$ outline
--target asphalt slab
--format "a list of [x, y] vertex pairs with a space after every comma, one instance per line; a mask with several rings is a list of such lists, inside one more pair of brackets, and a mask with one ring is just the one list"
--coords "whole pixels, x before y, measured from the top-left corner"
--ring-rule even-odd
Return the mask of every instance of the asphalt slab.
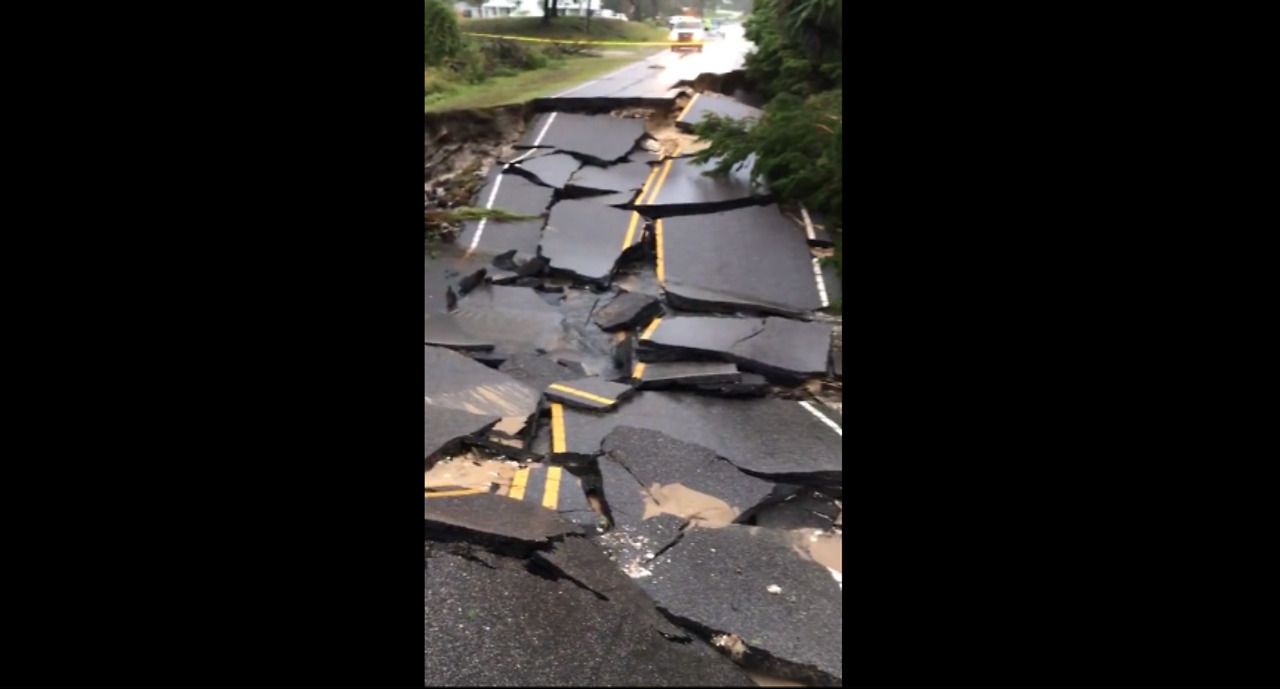
[[477, 288], [459, 301], [452, 315], [457, 326], [466, 334], [481, 341], [495, 343], [500, 348], [513, 353], [553, 349], [564, 342], [563, 314], [531, 288], [486, 284]]
[[663, 261], [663, 286], [673, 306], [688, 310], [730, 312], [753, 310], [787, 316], [804, 314], [823, 307], [813, 270], [813, 258], [804, 235], [772, 205], [748, 207], [721, 212], [661, 219], [657, 240], [661, 242]]
[[704, 92], [695, 96], [687, 105], [677, 121], [677, 127], [685, 131], [691, 131], [694, 126], [701, 123], [709, 112], [722, 117], [737, 120], [750, 118], [758, 120], [763, 113], [760, 109], [740, 102], [730, 97], [708, 92]]
[[563, 433], [559, 440], [566, 454], [578, 456], [596, 456], [604, 438], [619, 425], [656, 430], [676, 439], [706, 447], [744, 471], [769, 480], [799, 485], [840, 485], [842, 478], [842, 435], [830, 426], [836, 422], [822, 419], [800, 403], [772, 398], [750, 399], [725, 399], [684, 392], [641, 391], [610, 414], [600, 414], [568, 408], [563, 409]]
[[[681, 441], [655, 430], [618, 426], [607, 435], [600, 446], [605, 453], [600, 462], [610, 461], [621, 465], [634, 478], [632, 490], [642, 494], [654, 484], [678, 484], [724, 501], [739, 515], [734, 520], [746, 519], [755, 509], [769, 501], [774, 492], [774, 484], [743, 472], [705, 447]], [[605, 501], [611, 503], [612, 496], [606, 492]]]
[[842, 686], [842, 586], [829, 569], [798, 553], [793, 533], [745, 526], [729, 526], [721, 528], [687, 528], [680, 540], [651, 562], [652, 575], [638, 580], [668, 614], [690, 626], [715, 634], [731, 634], [748, 649], [748, 657], [791, 679], [807, 681], [819, 686]]
[[593, 312], [593, 320], [605, 332], [624, 330], [642, 329], [663, 312], [662, 305], [656, 297], [640, 293], [630, 292], [621, 292], [606, 305]]
[[551, 357], [544, 354], [532, 354], [523, 353], [512, 355], [499, 365], [498, 370], [519, 381], [534, 390], [542, 390], [549, 384], [566, 381], [576, 377], [573, 371], [557, 362]]
[[485, 416], [512, 417], [528, 417], [538, 408], [539, 394], [508, 376], [460, 354], [442, 348], [425, 346], [425, 378], [424, 393], [428, 417], [433, 407], [459, 410]]
[[743, 370], [754, 372], [783, 382], [798, 383], [809, 377], [819, 377], [827, 373], [831, 347], [831, 324], [819, 322], [804, 322], [774, 317], [759, 319], [730, 319], [714, 317], [676, 317], [663, 319], [642, 343], [639, 352], [641, 360], [678, 360], [691, 353], [716, 357], [735, 364]]
[[516, 174], [497, 174], [481, 189], [473, 203], [475, 207], [497, 209], [524, 216], [535, 216], [535, 219], [514, 221], [472, 220], [463, 222], [463, 231], [457, 241], [459, 245], [482, 255], [494, 255], [514, 250], [522, 254], [534, 255], [545, 220], [543, 219], [552, 201], [554, 189], [537, 184]]
[[674, 361], [672, 362], [649, 362], [633, 370], [639, 377], [636, 385], [641, 389], [659, 389], [697, 387], [708, 385], [715, 386], [742, 381], [742, 374], [734, 363], [692, 361]]
[[727, 207], [762, 202], [769, 194], [767, 187], [752, 183], [749, 178], [755, 159], [750, 157], [722, 178], [705, 174], [714, 167], [715, 160], [704, 164], [694, 163], [691, 155], [667, 159], [660, 174], [663, 182], [656, 194], [640, 207], [655, 217], [667, 215], [659, 210], [671, 211], [671, 207], [684, 206], [695, 206], [707, 210], [713, 210], [706, 207], [716, 203]]
[[614, 117], [609, 115], [587, 115], [556, 112], [554, 120], [543, 137], [540, 145], [572, 153], [583, 160], [599, 164], [619, 162], [633, 150], [641, 138], [646, 135], [643, 119]]
[[557, 203], [552, 209], [541, 243], [541, 254], [549, 259], [552, 268], [594, 283], [607, 284], [621, 254], [640, 240], [641, 234], [631, 212], [583, 200], [566, 200]]
[[483, 434], [501, 420], [501, 416], [494, 414], [475, 414], [467, 411], [435, 406], [425, 403], [425, 457], [429, 462], [443, 450], [451, 449], [460, 438]]
[[635, 392], [635, 388], [628, 385], [609, 381], [594, 376], [562, 382], [552, 383], [544, 388], [543, 393], [549, 400], [569, 406], [600, 412], [611, 410], [620, 402]]
[[566, 153], [555, 152], [532, 156], [521, 160], [508, 170], [508, 174], [513, 172], [522, 173], [531, 177], [537, 183], [554, 188], [564, 187], [566, 183], [582, 164], [580, 160]]

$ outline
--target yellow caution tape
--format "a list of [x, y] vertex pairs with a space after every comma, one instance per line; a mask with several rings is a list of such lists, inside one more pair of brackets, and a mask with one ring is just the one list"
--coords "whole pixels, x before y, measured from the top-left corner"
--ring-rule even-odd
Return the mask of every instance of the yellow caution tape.
[[[624, 41], [600, 41], [565, 39], [550, 39], [477, 33], [463, 33], [462, 35], [476, 37], [507, 40], [552, 43], [565, 43], [579, 45], [606, 45], [629, 46], [693, 46], [704, 45], [706, 42], [646, 42]], [[717, 41], [726, 43], [730, 41]]]

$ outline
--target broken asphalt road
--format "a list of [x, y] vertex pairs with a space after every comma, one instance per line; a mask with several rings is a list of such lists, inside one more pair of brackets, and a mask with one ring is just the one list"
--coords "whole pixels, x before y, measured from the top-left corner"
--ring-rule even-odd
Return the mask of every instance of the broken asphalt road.
[[659, 617], [647, 595], [621, 573], [572, 526], [547, 510], [498, 496], [475, 495], [427, 500], [424, 580], [425, 684], [429, 686], [753, 686], [747, 676], [728, 659]]
[[732, 652], [745, 648], [745, 663], [765, 667], [773, 674], [822, 686], [842, 686], [842, 585], [830, 569], [799, 553], [795, 534], [756, 527], [734, 526], [719, 528], [688, 528], [679, 540], [650, 563], [652, 575], [638, 580], [667, 614], [713, 639], [724, 634], [735, 638], [720, 641]]
[[832, 324], [819, 322], [804, 322], [774, 317], [760, 319], [687, 316], [661, 319], [639, 342], [639, 358], [643, 361], [679, 361], [692, 355], [713, 357], [737, 364], [740, 369], [761, 374], [770, 379], [797, 385], [811, 377], [820, 377], [827, 372], [830, 358], [832, 335]]
[[822, 415], [810, 404], [770, 398], [756, 399], [726, 399], [676, 392], [642, 391], [609, 414], [603, 415], [567, 408], [562, 409], [563, 429], [552, 428], [552, 452], [593, 458], [598, 453], [602, 440], [617, 426], [623, 425], [656, 430], [677, 439], [705, 447], [744, 471], [776, 481], [800, 485], [840, 485], [842, 478], [841, 427], [831, 419]]

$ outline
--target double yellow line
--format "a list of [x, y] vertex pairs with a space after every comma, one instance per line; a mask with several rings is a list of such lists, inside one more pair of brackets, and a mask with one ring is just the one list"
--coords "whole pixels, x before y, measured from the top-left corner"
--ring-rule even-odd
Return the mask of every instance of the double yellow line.
[[[559, 496], [563, 473], [562, 467], [556, 466], [548, 466], [546, 470], [545, 484], [541, 501], [542, 506], [554, 510], [558, 507]], [[523, 501], [525, 497], [532, 468], [525, 466], [517, 470], [506, 497]], [[439, 491], [425, 491], [425, 498], [453, 497], [489, 493], [491, 489], [473, 488]]]
[[[679, 155], [681, 147], [678, 143], [665, 162], [654, 166], [648, 178], [642, 188], [636, 205], [653, 205], [670, 172], [675, 157]], [[662, 219], [655, 221], [656, 264], [657, 279], [660, 285], [665, 285], [664, 252], [662, 237]], [[641, 217], [638, 212], [633, 212], [633, 216], [625, 238], [623, 246], [624, 250], [630, 247], [634, 238], [635, 230], [641, 221]], [[657, 182], [650, 191], [649, 186], [656, 178]]]

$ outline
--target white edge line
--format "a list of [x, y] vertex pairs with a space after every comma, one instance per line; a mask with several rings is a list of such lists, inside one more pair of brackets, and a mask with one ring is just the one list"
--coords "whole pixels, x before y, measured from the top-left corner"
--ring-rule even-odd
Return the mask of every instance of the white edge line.
[[816, 256], [812, 258], [812, 262], [815, 279], [822, 307], [826, 308], [830, 306], [828, 295], [825, 284], [819, 259]]
[[[502, 176], [511, 164], [519, 162], [534, 152], [547, 133], [556, 116], [557, 112], [552, 112], [533, 143], [533, 147], [520, 156], [503, 165], [503, 171], [499, 173], [494, 186], [485, 205], [485, 210], [491, 210], [497, 194], [500, 188]], [[487, 217], [483, 217], [478, 223], [476, 232], [465, 254], [470, 255], [477, 248], [487, 222]]]
[[816, 240], [816, 237], [811, 219], [805, 207], [801, 204], [800, 210], [803, 220], [807, 236], [810, 241]]
[[813, 407], [808, 401], [800, 401], [799, 404], [803, 407], [842, 437], [842, 427], [836, 423]]

